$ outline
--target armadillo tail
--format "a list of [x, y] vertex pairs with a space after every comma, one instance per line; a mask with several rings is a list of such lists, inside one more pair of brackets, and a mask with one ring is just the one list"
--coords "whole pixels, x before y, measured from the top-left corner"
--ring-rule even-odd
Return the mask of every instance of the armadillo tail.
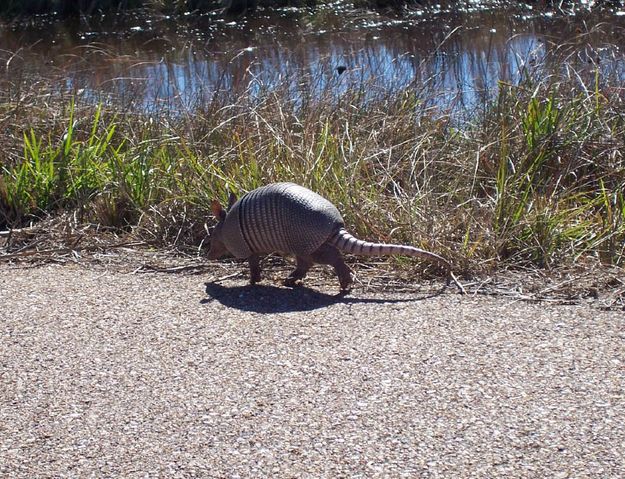
[[434, 253], [411, 246], [390, 244], [375, 243], [361, 240], [356, 238], [342, 228], [327, 241], [331, 244], [335, 246], [341, 251], [357, 255], [379, 256], [386, 255], [404, 255], [422, 258], [433, 261], [450, 270], [451, 267], [447, 260]]

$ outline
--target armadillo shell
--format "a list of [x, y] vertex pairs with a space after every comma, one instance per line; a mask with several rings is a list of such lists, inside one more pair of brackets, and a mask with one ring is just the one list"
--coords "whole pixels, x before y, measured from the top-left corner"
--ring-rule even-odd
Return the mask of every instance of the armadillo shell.
[[334, 233], [344, 225], [343, 219], [335, 206], [323, 197], [301, 186], [291, 183], [275, 183], [253, 190], [242, 197], [231, 207], [224, 224], [223, 231], [228, 249], [235, 257], [246, 258], [255, 253], [279, 252], [297, 255], [308, 255], [315, 251]]

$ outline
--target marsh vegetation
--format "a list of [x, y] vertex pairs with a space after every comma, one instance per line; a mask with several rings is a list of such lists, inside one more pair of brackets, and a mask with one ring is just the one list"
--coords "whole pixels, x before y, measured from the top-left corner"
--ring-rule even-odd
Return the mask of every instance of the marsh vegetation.
[[[625, 91], [621, 16], [555, 18], [524, 9], [515, 12], [443, 12], [426, 21], [416, 15], [401, 18], [322, 9], [312, 13], [262, 13], [233, 23], [211, 15], [186, 23], [160, 17], [124, 17], [142, 19], [119, 34], [97, 33], [92, 23], [54, 24], [63, 34], [47, 27], [43, 43], [29, 40], [33, 30], [4, 31], [0, 96], [0, 226], [18, 227], [61, 212], [72, 212], [78, 220], [135, 232], [157, 244], [200, 244], [212, 197], [226, 198], [228, 190], [239, 194], [271, 181], [296, 181], [326, 196], [340, 208], [351, 230], [362, 237], [415, 244], [449, 257], [460, 270], [475, 271], [513, 264], [549, 267], [591, 257], [608, 264], [623, 264], [625, 257]], [[73, 39], [71, 45], [58, 46], [64, 37]]]

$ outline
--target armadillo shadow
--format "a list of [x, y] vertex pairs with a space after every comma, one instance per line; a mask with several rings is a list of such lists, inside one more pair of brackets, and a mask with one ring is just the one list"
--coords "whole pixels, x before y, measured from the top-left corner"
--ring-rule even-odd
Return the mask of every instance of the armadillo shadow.
[[227, 287], [217, 283], [205, 283], [208, 297], [201, 300], [202, 305], [213, 301], [217, 301], [225, 306], [245, 311], [261, 313], [274, 313], [304, 311], [308, 311], [340, 303], [344, 304], [365, 303], [397, 303], [412, 302], [427, 299], [441, 294], [444, 288], [436, 292], [399, 299], [363, 298], [350, 295], [331, 295], [302, 286], [294, 288], [279, 287], [268, 285], [251, 285]]

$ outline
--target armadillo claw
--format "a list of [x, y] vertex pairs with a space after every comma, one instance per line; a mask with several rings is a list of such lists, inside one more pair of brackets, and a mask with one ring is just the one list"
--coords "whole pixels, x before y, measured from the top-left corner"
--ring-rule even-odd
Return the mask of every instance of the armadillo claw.
[[285, 287], [289, 287], [292, 288], [299, 286], [300, 283], [296, 282], [299, 280], [297, 278], [289, 277], [285, 279], [283, 283]]

